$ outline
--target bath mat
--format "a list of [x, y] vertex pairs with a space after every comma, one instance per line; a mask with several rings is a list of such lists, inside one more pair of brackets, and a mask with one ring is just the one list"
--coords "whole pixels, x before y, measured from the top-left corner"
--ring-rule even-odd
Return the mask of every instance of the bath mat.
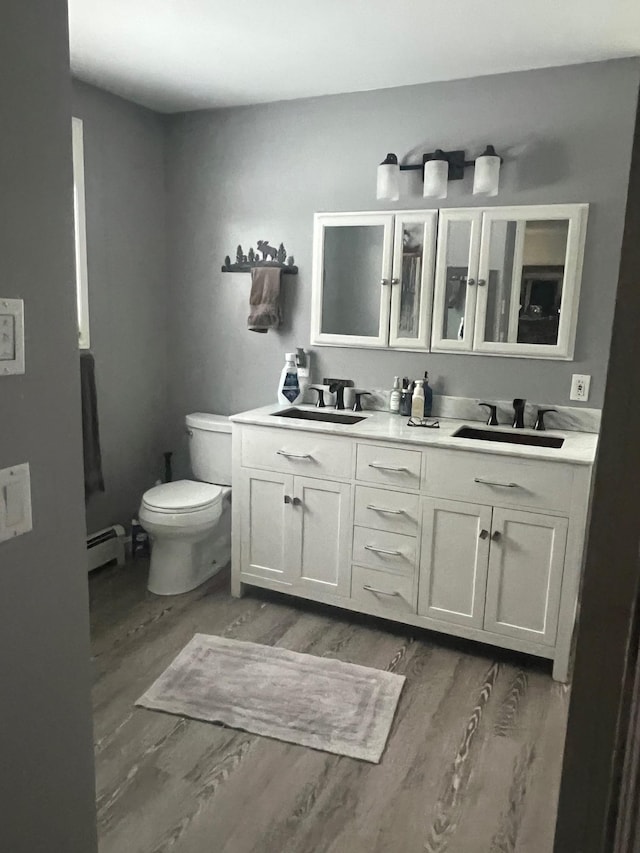
[[220, 723], [249, 732], [379, 764], [386, 743], [405, 678], [389, 672], [269, 646], [197, 633], [135, 705], [204, 721]]

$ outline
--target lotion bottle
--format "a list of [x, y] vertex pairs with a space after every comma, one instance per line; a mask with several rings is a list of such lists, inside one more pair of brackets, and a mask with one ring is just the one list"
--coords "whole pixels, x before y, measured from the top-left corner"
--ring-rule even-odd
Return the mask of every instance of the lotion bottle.
[[286, 353], [285, 358], [285, 364], [281, 372], [278, 388], [278, 403], [286, 405], [294, 405], [302, 400], [302, 396], [296, 363], [296, 353]]
[[424, 406], [425, 402], [424, 387], [424, 380], [418, 379], [415, 384], [415, 389], [413, 393], [411, 408], [411, 418], [422, 419], [424, 416]]

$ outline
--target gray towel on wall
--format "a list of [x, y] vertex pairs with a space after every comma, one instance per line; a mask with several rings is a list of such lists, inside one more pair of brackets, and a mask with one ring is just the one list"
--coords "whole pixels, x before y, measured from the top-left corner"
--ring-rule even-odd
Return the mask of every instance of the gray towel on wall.
[[250, 309], [248, 319], [248, 328], [252, 331], [265, 333], [271, 328], [278, 328], [281, 322], [280, 290], [281, 278], [281, 269], [277, 267], [253, 267], [251, 271]]
[[85, 499], [89, 498], [94, 492], [105, 491], [102, 469], [95, 375], [95, 365], [93, 355], [88, 352], [81, 352], [80, 357], [81, 401], [82, 420]]

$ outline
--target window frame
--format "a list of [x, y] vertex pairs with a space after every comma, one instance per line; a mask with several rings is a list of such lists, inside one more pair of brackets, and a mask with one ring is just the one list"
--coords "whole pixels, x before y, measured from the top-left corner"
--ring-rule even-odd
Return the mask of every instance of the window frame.
[[90, 333], [87, 254], [84, 159], [83, 120], [72, 116], [73, 185], [74, 195], [74, 235], [75, 257], [76, 297], [78, 320], [78, 344], [80, 349], [90, 349]]

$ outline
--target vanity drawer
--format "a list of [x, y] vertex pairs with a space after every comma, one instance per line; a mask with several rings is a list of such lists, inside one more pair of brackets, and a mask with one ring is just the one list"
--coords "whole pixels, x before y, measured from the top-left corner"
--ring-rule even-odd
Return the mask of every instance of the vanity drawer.
[[415, 614], [417, 610], [417, 584], [415, 578], [386, 572], [354, 565], [352, 569], [351, 600], [368, 611], [384, 616], [386, 614], [399, 615], [411, 613]]
[[417, 538], [396, 533], [355, 526], [353, 541], [353, 562], [376, 569], [413, 576], [417, 561]]
[[332, 479], [350, 479], [352, 475], [353, 442], [343, 437], [335, 438], [303, 431], [283, 429], [252, 429], [244, 427], [242, 431], [241, 456], [241, 464], [245, 467], [302, 475], [309, 477]]
[[425, 491], [431, 495], [490, 505], [511, 505], [568, 512], [570, 507], [573, 482], [573, 468], [567, 464], [520, 459], [508, 459], [490, 454], [459, 451], [438, 450], [429, 455], [425, 481]]
[[356, 479], [379, 484], [397, 486], [419, 490], [422, 455], [419, 450], [410, 450], [387, 446], [382, 446], [358, 443], [357, 448]]
[[356, 485], [354, 524], [361, 526], [386, 531], [416, 536], [418, 531], [419, 503], [418, 495]]

